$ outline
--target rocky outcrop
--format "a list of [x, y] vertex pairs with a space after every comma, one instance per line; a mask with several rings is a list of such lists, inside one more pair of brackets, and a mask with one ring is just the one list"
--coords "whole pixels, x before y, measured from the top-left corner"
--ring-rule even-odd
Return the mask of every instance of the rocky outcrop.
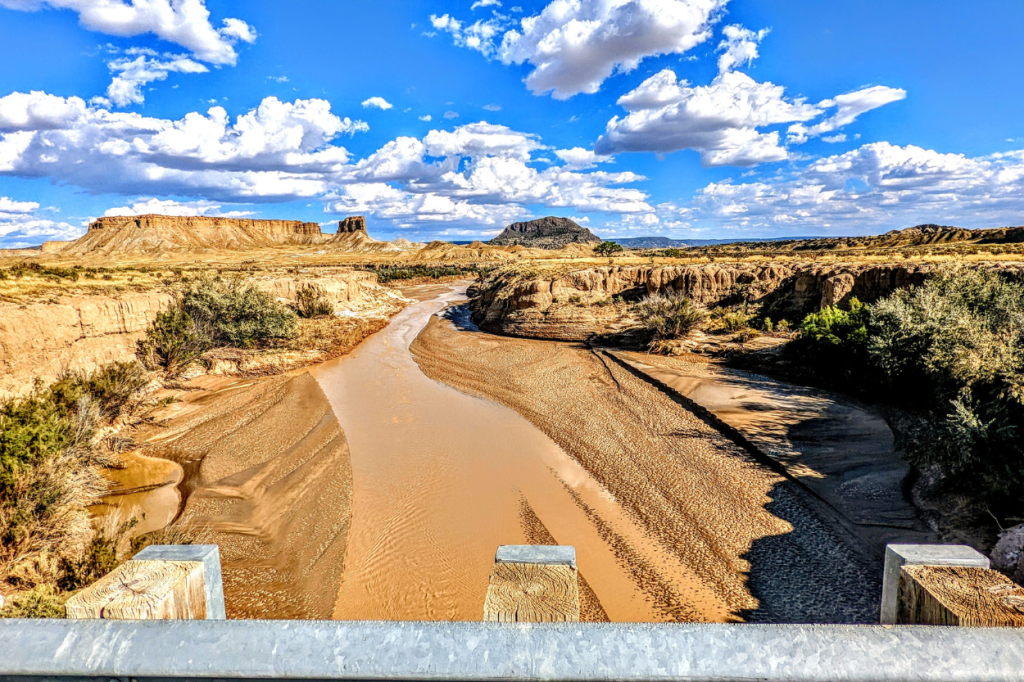
[[59, 253], [70, 255], [108, 255], [140, 253], [161, 253], [169, 251], [217, 250], [247, 249], [288, 244], [294, 245], [323, 243], [332, 236], [322, 234], [319, 224], [282, 220], [261, 220], [213, 217], [145, 215], [105, 217], [100, 218], [91, 224], [85, 236], [60, 248]]
[[992, 564], [994, 568], [1002, 572], [1019, 584], [1024, 584], [1024, 523], [1005, 531], [991, 553]]
[[528, 247], [546, 249], [558, 249], [573, 243], [587, 244], [592, 243], [596, 244], [602, 241], [589, 230], [566, 218], [549, 216], [541, 219], [511, 224], [489, 243], [493, 245], [520, 245]]
[[[866, 302], [872, 302], [899, 289], [924, 283], [934, 266], [913, 264], [859, 265], [794, 264], [702, 264], [679, 266], [602, 267], [548, 276], [540, 276], [524, 279], [513, 271], [500, 272], [480, 287], [481, 295], [474, 302], [474, 320], [485, 329], [511, 335], [572, 340], [581, 340], [630, 323], [608, 305], [613, 299], [636, 300], [651, 294], [677, 292], [707, 307], [746, 302], [762, 303], [764, 312], [775, 320], [786, 319], [794, 321], [823, 306], [844, 304], [854, 297]], [[1019, 264], [999, 267], [1021, 274], [1024, 270]]]
[[339, 222], [337, 234], [342, 234], [358, 232], [367, 233], [365, 216], [350, 216]]
[[[23, 305], [0, 303], [0, 398], [28, 393], [37, 377], [48, 384], [66, 370], [91, 371], [111, 362], [130, 360], [135, 356], [136, 344], [159, 312], [169, 306], [173, 298], [171, 293], [129, 293], [121, 297], [95, 296], [65, 297], [57, 302]], [[252, 284], [286, 302], [294, 301], [297, 290], [305, 286], [315, 287], [339, 309], [347, 309], [355, 314], [372, 316], [378, 310], [397, 308], [393, 291], [380, 286], [373, 272], [345, 272], [321, 277], [287, 277], [256, 279]]]

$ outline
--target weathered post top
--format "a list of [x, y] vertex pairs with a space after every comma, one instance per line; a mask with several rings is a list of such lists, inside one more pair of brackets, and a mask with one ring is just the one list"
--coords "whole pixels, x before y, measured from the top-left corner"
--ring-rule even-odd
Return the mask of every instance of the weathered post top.
[[897, 620], [901, 568], [906, 565], [951, 566], [968, 566], [986, 569], [990, 568], [989, 559], [975, 549], [965, 545], [911, 544], [891, 544], [886, 547], [884, 565], [882, 597], [881, 601], [880, 624], [895, 624]]
[[159, 619], [225, 619], [225, 612], [218, 547], [214, 545], [184, 545], [180, 546], [150, 546], [86, 589], [75, 595], [66, 604], [67, 617], [73, 619], [117, 619], [136, 620]]
[[577, 622], [580, 610], [575, 548], [570, 546], [508, 545], [498, 547], [490, 577], [484, 608], [484, 620], [504, 622]]

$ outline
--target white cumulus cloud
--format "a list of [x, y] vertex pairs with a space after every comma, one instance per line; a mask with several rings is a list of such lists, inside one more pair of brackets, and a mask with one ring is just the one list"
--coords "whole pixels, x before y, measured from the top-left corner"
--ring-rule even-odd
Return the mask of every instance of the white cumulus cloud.
[[646, 80], [639, 87], [620, 98], [617, 102], [630, 113], [623, 118], [613, 117], [595, 145], [595, 152], [602, 155], [640, 151], [669, 152], [684, 149], [694, 149], [700, 152], [704, 166], [734, 165], [747, 166], [788, 158], [788, 152], [780, 143], [778, 132], [761, 133], [757, 129], [775, 124], [810, 120], [820, 114], [819, 110], [802, 99], [786, 99], [783, 87], [769, 83], [761, 83], [740, 72], [728, 71], [719, 75], [707, 86], [690, 86], [686, 80], [677, 80], [675, 73], [667, 69]]
[[814, 229], [868, 232], [925, 223], [953, 224], [968, 227], [988, 227], [1019, 224], [1024, 210], [1024, 150], [978, 157], [939, 152], [911, 145], [900, 146], [878, 141], [841, 154], [814, 160], [785, 175], [768, 180], [746, 183], [711, 183], [698, 192], [693, 202], [694, 215], [705, 223], [764, 230], [782, 227], [801, 229], [805, 235]]
[[115, 105], [120, 107], [144, 103], [143, 87], [152, 82], [165, 80], [169, 73], [208, 73], [207, 67], [183, 55], [152, 56], [148, 54], [139, 54], [133, 58], [116, 59], [108, 62], [108, 67], [115, 75], [106, 92], [106, 97]]
[[[595, 142], [595, 152], [605, 155], [643, 151], [665, 153], [685, 149], [698, 150], [704, 166], [749, 166], [791, 158], [778, 130], [761, 131], [769, 126], [790, 123], [786, 143], [794, 144], [850, 124], [862, 113], [905, 97], [905, 91], [879, 85], [810, 105], [804, 98], [787, 99], [783, 87], [769, 82], [759, 82], [739, 71], [725, 70], [705, 86], [692, 86], [668, 68], [650, 77], [617, 101], [629, 113], [623, 117], [615, 116], [607, 123], [605, 133]], [[811, 126], [804, 125], [834, 108], [835, 114]]]
[[907, 96], [906, 90], [884, 86], [873, 86], [822, 101], [818, 105], [821, 109], [837, 108], [836, 113], [829, 118], [813, 126], [808, 127], [798, 124], [791, 126], [788, 131], [789, 143], [801, 143], [812, 137], [824, 134], [853, 123], [859, 115], [893, 102], [900, 101]]
[[15, 10], [34, 11], [44, 7], [69, 10], [77, 13], [81, 24], [86, 29], [110, 35], [127, 37], [150, 33], [163, 40], [185, 47], [199, 60], [213, 64], [232, 65], [238, 60], [234, 46], [239, 41], [252, 43], [257, 38], [254, 29], [242, 20], [233, 18], [224, 19], [219, 29], [211, 23], [210, 14], [203, 0], [78, 0], [0, 0], [0, 5]]
[[205, 115], [194, 111], [177, 120], [146, 117], [133, 113], [114, 113], [102, 108], [86, 106], [79, 100], [36, 93], [16, 93], [0, 98], [0, 175], [49, 178], [56, 182], [76, 185], [91, 191], [137, 195], [145, 193], [194, 195], [229, 201], [317, 196], [326, 190], [326, 178], [349, 162], [349, 154], [344, 148], [330, 143], [338, 136], [368, 130], [367, 124], [332, 114], [329, 102], [315, 99], [284, 102], [269, 96], [257, 107], [232, 121], [223, 107], [211, 107]]
[[215, 215], [225, 217], [244, 217], [253, 215], [253, 211], [223, 211], [220, 203], [203, 200], [181, 202], [173, 200], [166, 200], [155, 198], [141, 198], [129, 205], [113, 207], [105, 211], [104, 216], [135, 216], [152, 214], [190, 217]]
[[39, 203], [32, 201], [21, 201], [0, 195], [0, 248], [21, 248], [37, 245], [46, 240], [63, 240], [77, 238], [85, 231], [81, 226], [75, 226], [66, 222], [49, 219], [38, 214]]
[[759, 56], [758, 49], [759, 44], [769, 32], [769, 28], [755, 32], [738, 25], [728, 25], [723, 30], [724, 40], [720, 43], [716, 51], [722, 53], [718, 61], [719, 72], [723, 73], [745, 65], [749, 65]]
[[365, 108], [377, 108], [383, 110], [387, 110], [393, 108], [393, 105], [380, 96], [373, 96], [362, 102], [362, 106]]
[[498, 59], [505, 64], [528, 64], [533, 68], [526, 80], [527, 87], [536, 95], [551, 93], [556, 99], [566, 99], [580, 93], [594, 93], [614, 72], [629, 73], [646, 57], [685, 53], [711, 37], [711, 27], [728, 0], [554, 0], [538, 13], [515, 22], [499, 15], [467, 25], [447, 14], [431, 17], [433, 28], [451, 33], [456, 44]]

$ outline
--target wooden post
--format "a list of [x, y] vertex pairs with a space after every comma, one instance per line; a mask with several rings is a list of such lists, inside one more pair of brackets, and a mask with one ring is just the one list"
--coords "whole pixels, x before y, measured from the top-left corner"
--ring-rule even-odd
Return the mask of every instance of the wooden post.
[[484, 621], [513, 622], [578, 622], [580, 617], [578, 581], [574, 547], [554, 546], [509, 545], [499, 547], [491, 573], [484, 608]]
[[67, 618], [75, 619], [206, 619], [204, 564], [198, 561], [130, 561], [126, 562], [91, 586], [69, 599], [66, 605]]
[[990, 568], [989, 558], [967, 545], [916, 544], [895, 543], [886, 546], [883, 575], [883, 585], [880, 608], [880, 624], [896, 624], [901, 570], [904, 565], [951, 566], [967, 566], [986, 569]]
[[220, 566], [219, 549], [216, 545], [151, 545], [111, 573], [68, 600], [66, 607], [67, 618], [75, 619], [222, 619], [226, 617]]
[[897, 623], [908, 624], [967, 626], [1003, 626], [1024, 627], [1024, 590], [997, 571], [975, 567], [949, 566], [905, 565], [901, 568]]

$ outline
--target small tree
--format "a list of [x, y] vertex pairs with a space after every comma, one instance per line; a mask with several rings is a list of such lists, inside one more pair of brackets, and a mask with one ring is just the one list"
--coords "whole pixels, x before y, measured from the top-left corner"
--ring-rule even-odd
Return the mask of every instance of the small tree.
[[622, 252], [623, 248], [620, 244], [610, 241], [605, 241], [593, 248], [595, 253], [601, 256], [606, 256], [610, 258], [614, 253]]

